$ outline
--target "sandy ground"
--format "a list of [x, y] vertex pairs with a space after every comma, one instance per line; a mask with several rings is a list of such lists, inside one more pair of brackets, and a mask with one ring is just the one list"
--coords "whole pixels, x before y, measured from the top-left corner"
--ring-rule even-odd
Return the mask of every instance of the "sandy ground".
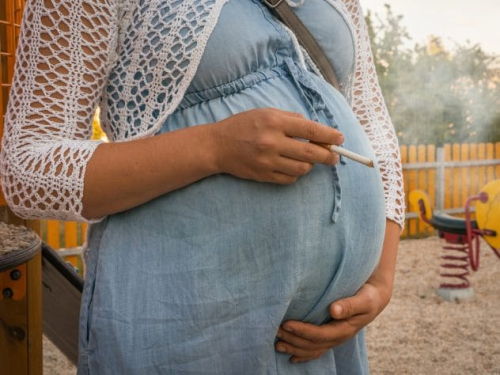
[[475, 292], [473, 300], [460, 303], [452, 303], [444, 301], [434, 293], [439, 283], [439, 251], [442, 241], [435, 237], [426, 239], [403, 241], [400, 248], [396, 278], [396, 285], [391, 303], [387, 308], [368, 328], [368, 348], [372, 374], [500, 374], [500, 261], [486, 245], [482, 244], [479, 270], [470, 279]]
[[[452, 303], [444, 301], [435, 295], [435, 290], [439, 283], [439, 260], [441, 241], [435, 237], [424, 239], [403, 241], [400, 247], [395, 289], [391, 303], [378, 319], [369, 326], [367, 332], [369, 356], [372, 374], [413, 374], [418, 375], [445, 374], [500, 374], [500, 261], [483, 243], [480, 270], [470, 278], [476, 295], [470, 302]], [[44, 340], [44, 374], [66, 375], [75, 374], [75, 369], [58, 351], [49, 341]]]

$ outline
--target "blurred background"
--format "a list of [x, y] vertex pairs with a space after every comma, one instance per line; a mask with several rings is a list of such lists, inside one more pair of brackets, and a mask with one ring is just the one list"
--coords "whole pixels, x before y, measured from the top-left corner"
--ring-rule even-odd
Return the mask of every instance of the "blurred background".
[[452, 142], [500, 142], [500, 42], [497, 31], [500, 13], [500, 3], [495, 0], [479, 0], [475, 1], [459, 0], [430, 0], [408, 1], [367, 0], [362, 2], [370, 31], [380, 82], [401, 143], [406, 144], [434, 144], [438, 146]]
[[[496, 0], [362, 0], [373, 48], [379, 79], [401, 146], [407, 202], [405, 237], [415, 239], [403, 241], [400, 246], [395, 288], [391, 304], [367, 330], [369, 352], [372, 374], [500, 374], [500, 288], [498, 282], [500, 267], [498, 252], [492, 252], [482, 239], [476, 248], [463, 243], [463, 235], [439, 232], [419, 219], [408, 198], [418, 188], [428, 195], [430, 204], [439, 215], [447, 214], [463, 218], [465, 201], [500, 179], [500, 42], [498, 30], [500, 17], [500, 2]], [[471, 293], [468, 298], [446, 300], [436, 293], [449, 283], [454, 284], [451, 293]], [[480, 269], [473, 273], [469, 256], [476, 251], [481, 260]], [[493, 226], [499, 229], [500, 221], [497, 215]], [[500, 210], [499, 203], [489, 213]]]

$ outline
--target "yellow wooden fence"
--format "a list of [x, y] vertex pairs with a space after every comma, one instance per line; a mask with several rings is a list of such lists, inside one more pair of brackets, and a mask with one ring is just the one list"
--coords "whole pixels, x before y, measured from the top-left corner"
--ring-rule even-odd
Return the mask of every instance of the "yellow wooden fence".
[[432, 145], [401, 146], [401, 155], [403, 163], [407, 213], [407, 218], [403, 237], [410, 237], [429, 234], [433, 232], [432, 228], [419, 220], [414, 213], [408, 212], [408, 194], [411, 190], [418, 189], [426, 191], [430, 198], [432, 205], [439, 210], [454, 215], [461, 216], [466, 198], [478, 193], [485, 184], [500, 177], [500, 142], [498, 143], [461, 144], [448, 144], [439, 149]]
[[[69, 221], [43, 220], [41, 223], [41, 239], [55, 249], [73, 249], [81, 246], [85, 243], [85, 239], [87, 228], [87, 223], [80, 223]], [[80, 256], [65, 256], [66, 261], [68, 261], [79, 270], [82, 271], [82, 265]]]

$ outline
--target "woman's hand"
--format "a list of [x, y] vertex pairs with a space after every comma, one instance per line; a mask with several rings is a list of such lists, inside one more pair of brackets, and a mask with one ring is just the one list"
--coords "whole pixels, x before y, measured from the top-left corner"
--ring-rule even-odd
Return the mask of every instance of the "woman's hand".
[[276, 344], [276, 350], [282, 352], [290, 354], [293, 363], [305, 362], [319, 358], [328, 350], [338, 346], [352, 338], [363, 328], [375, 319], [389, 303], [392, 295], [396, 260], [401, 228], [395, 222], [387, 220], [384, 240], [380, 262], [376, 270], [369, 279], [357, 292], [354, 296], [338, 300], [330, 305], [330, 315], [335, 320], [320, 326], [298, 321], [287, 321], [278, 329], [277, 336], [279, 340]]
[[341, 145], [344, 139], [340, 132], [327, 126], [306, 119], [301, 114], [268, 108], [251, 110], [232, 116], [213, 125], [215, 160], [218, 170], [244, 179], [282, 184], [291, 184], [299, 177], [309, 172], [315, 163], [333, 165], [339, 160], [337, 155], [317, 145], [294, 138], [329, 144]]
[[320, 326], [298, 321], [288, 321], [279, 328], [277, 335], [279, 340], [276, 345], [276, 351], [290, 354], [292, 363], [305, 362], [319, 358], [327, 351], [342, 344], [355, 336], [357, 332], [369, 324], [380, 314], [390, 301], [392, 287], [376, 283], [369, 280], [354, 296], [337, 301], [330, 306], [330, 314], [335, 320]]

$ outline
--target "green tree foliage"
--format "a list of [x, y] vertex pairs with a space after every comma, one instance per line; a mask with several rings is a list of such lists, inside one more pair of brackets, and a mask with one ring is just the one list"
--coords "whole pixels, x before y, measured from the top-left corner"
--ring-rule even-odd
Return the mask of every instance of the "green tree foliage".
[[431, 38], [427, 45], [423, 46], [413, 43], [404, 25], [402, 16], [394, 14], [387, 4], [384, 18], [368, 13], [366, 17], [380, 82], [388, 108], [402, 144], [440, 144], [454, 142], [464, 143], [473, 142], [500, 142], [500, 63], [494, 68], [495, 59], [499, 61], [498, 56], [488, 56], [479, 45], [465, 44], [457, 44], [452, 51], [446, 51], [438, 37]]

